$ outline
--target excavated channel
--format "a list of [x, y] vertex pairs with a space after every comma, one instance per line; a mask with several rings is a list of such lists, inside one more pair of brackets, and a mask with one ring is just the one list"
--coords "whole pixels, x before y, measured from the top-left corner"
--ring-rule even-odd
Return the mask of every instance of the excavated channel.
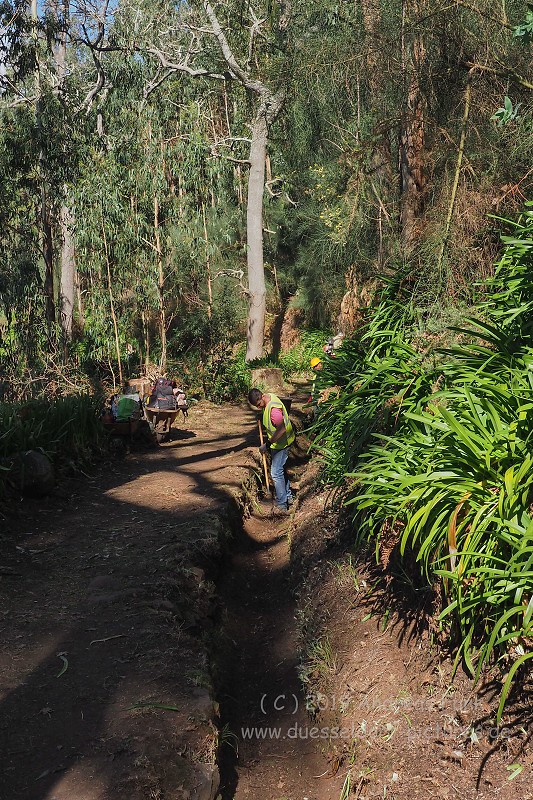
[[338, 799], [338, 793], [318, 779], [328, 772], [327, 754], [309, 734], [312, 727], [298, 676], [298, 635], [294, 602], [289, 575], [290, 560], [289, 537], [296, 515], [274, 520], [268, 513], [269, 507], [255, 502], [250, 513], [234, 524], [233, 536], [216, 578], [217, 593], [221, 606], [218, 630], [211, 651], [212, 672], [220, 713], [220, 728], [218, 761], [221, 781], [220, 800], [306, 798], [317, 800]]

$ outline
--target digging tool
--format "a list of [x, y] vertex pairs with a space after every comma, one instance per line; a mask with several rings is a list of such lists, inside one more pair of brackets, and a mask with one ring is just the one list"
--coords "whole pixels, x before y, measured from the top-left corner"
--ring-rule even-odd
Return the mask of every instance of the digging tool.
[[[266, 491], [269, 492], [270, 490], [267, 462], [265, 453], [262, 453], [262, 460], [264, 472], [265, 480]], [[261, 445], [265, 444], [264, 443], [263, 431], [262, 429], [261, 420], [258, 420], [258, 425]]]

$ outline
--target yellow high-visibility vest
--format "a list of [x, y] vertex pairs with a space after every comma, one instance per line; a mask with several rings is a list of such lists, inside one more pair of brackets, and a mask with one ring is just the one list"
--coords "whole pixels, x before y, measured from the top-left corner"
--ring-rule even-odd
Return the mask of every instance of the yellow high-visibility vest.
[[295, 438], [294, 430], [291, 422], [285, 407], [281, 400], [275, 395], [270, 392], [270, 400], [264, 410], [263, 417], [263, 424], [267, 432], [269, 438], [273, 435], [276, 429], [271, 420], [271, 412], [272, 408], [279, 408], [282, 412], [286, 431], [283, 437], [269, 446], [273, 450], [280, 450], [285, 448], [294, 442]]

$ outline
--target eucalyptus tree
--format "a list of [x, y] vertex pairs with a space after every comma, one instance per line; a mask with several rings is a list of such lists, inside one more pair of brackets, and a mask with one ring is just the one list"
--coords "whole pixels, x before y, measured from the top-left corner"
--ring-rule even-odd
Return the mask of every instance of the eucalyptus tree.
[[[32, 186], [32, 209], [25, 209], [39, 219], [39, 225], [31, 227], [32, 247], [35, 251], [36, 268], [41, 274], [41, 291], [45, 300], [44, 311], [47, 323], [47, 347], [54, 349], [60, 335], [66, 343], [71, 337], [75, 279], [73, 235], [73, 222], [68, 204], [69, 186], [75, 181], [78, 151], [84, 135], [85, 119], [76, 108], [77, 78], [73, 79], [72, 65], [78, 57], [76, 53], [67, 49], [70, 38], [69, 3], [65, 0], [52, 0], [40, 5], [35, 0], [29, 5], [13, 0], [2, 5], [1, 17], [4, 28], [3, 70], [0, 79], [0, 110], [6, 131], [17, 119], [29, 121], [29, 112], [34, 116], [25, 136], [19, 125], [18, 151], [29, 153], [25, 166], [12, 164], [13, 172], [9, 177], [11, 182], [16, 181]], [[6, 240], [6, 248], [11, 250], [11, 258], [17, 244]]]
[[[5, 185], [26, 183], [26, 187], [32, 186], [32, 202], [41, 222], [40, 228], [32, 226], [31, 236], [35, 238], [32, 244], [40, 248], [44, 266], [43, 292], [46, 298], [45, 313], [50, 325], [54, 319], [54, 310], [50, 256], [49, 218], [46, 197], [45, 177], [45, 154], [43, 146], [41, 103], [41, 46], [37, 2], [34, 0], [26, 6], [5, 4], [0, 9], [0, 26], [2, 30], [2, 66], [0, 103], [4, 123], [2, 127], [5, 136], [10, 127], [16, 126], [19, 134], [26, 128], [27, 134], [20, 150], [31, 154], [30, 159], [11, 160], [8, 155], [6, 167], [10, 164], [16, 171], [12, 174], [3, 173]], [[11, 148], [8, 134], [4, 141], [4, 155], [7, 156]], [[20, 174], [16, 168], [24, 163], [25, 175]], [[4, 246], [8, 249], [9, 236], [4, 236]], [[16, 124], [24, 119], [23, 125]], [[3, 228], [6, 233], [10, 228]], [[8, 200], [6, 212], [10, 205]], [[30, 232], [26, 227], [25, 234]]]
[[[144, 91], [146, 98], [174, 73], [181, 73], [192, 78], [238, 83], [252, 100], [250, 135], [235, 137], [228, 131], [216, 136], [215, 149], [249, 167], [247, 190], [247, 257], [249, 309], [247, 331], [247, 361], [262, 356], [266, 302], [263, 251], [263, 202], [265, 182], [265, 169], [269, 129], [280, 114], [288, 89], [290, 41], [291, 7], [289, 0], [259, 2], [255, 8], [250, 2], [212, 3], [206, 0], [190, 3], [160, 4], [149, 11], [144, 7], [124, 3], [119, 7], [112, 37], [123, 36], [91, 44], [98, 55], [115, 46], [135, 51], [154, 65], [154, 72]], [[248, 144], [247, 158], [231, 152]]]
[[[53, 3], [49, 17], [37, 19], [37, 5], [29, 18], [22, 6], [16, 19], [17, 31], [10, 30], [9, 53], [3, 78], [5, 88], [3, 121], [11, 123], [2, 132], [5, 173], [0, 182], [7, 199], [0, 212], [6, 223], [1, 241], [8, 263], [13, 265], [13, 278], [0, 286], [6, 310], [15, 287], [30, 275], [19, 266], [23, 252], [35, 266], [32, 287], [41, 283], [40, 296], [49, 301], [48, 319], [52, 322], [61, 303], [65, 334], [71, 335], [74, 276], [71, 235], [75, 233], [79, 272], [76, 353], [118, 365], [118, 379], [122, 378], [124, 353], [136, 337], [145, 359], [155, 348], [164, 368], [167, 337], [188, 312], [179, 305], [201, 307], [207, 319], [213, 317], [217, 297], [215, 269], [226, 275], [239, 253], [232, 242], [229, 264], [213, 245], [213, 231], [223, 228], [224, 199], [229, 196], [235, 163], [218, 157], [216, 139], [221, 117], [229, 120], [227, 98], [222, 112], [220, 93], [187, 93], [190, 82], [173, 83], [171, 75], [157, 95], [152, 94], [146, 61], [138, 51], [133, 59], [123, 59], [122, 17], [105, 1], [99, 6], [80, 2], [69, 8]], [[46, 209], [46, 240], [34, 222], [37, 209]], [[0, 321], [3, 329], [15, 322], [6, 315]], [[38, 278], [46, 248], [44, 282]], [[16, 218], [16, 208], [27, 213], [23, 222]], [[40, 113], [32, 120], [31, 109], [37, 106]], [[24, 190], [26, 207], [19, 201]], [[36, 82], [37, 51], [40, 59]], [[20, 236], [27, 237], [21, 248]]]
[[[74, 221], [72, 203], [68, 184], [64, 184], [63, 189], [63, 197], [61, 201], [58, 215], [60, 244], [59, 291], [60, 315], [61, 325], [65, 341], [69, 341], [72, 337], [73, 317], [75, 294], [76, 276], [74, 236]], [[69, 0], [49, 0], [51, 17], [54, 23], [54, 36], [52, 44], [52, 57], [55, 71], [54, 92], [57, 97], [64, 99], [66, 94], [67, 71], [68, 67], [67, 54], [70, 14], [70, 5]]]
[[[106, 359], [106, 339], [114, 342], [112, 351], [121, 379], [123, 353], [134, 350], [141, 362], [156, 362], [164, 372], [169, 357], [174, 358], [176, 343], [186, 341], [192, 315], [204, 318], [206, 330], [218, 300], [216, 271], [224, 267], [224, 216], [231, 203], [233, 176], [232, 165], [212, 155], [212, 128], [216, 123], [220, 97], [213, 91], [196, 100], [188, 84], [170, 77], [156, 94], [148, 95], [139, 114], [139, 96], [147, 78], [142, 60], [123, 60], [118, 53], [106, 63], [106, 76], [110, 83], [104, 103], [95, 100], [101, 134], [84, 153], [81, 179], [75, 189], [77, 246], [83, 301], [82, 318], [87, 341], [93, 358]], [[219, 238], [217, 248], [212, 241], [214, 227]]]

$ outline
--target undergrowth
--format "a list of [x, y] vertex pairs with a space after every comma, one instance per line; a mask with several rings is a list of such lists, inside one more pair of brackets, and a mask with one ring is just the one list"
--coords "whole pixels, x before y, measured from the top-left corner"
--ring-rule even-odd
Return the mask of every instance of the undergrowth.
[[[88, 461], [103, 441], [104, 432], [100, 419], [101, 402], [99, 398], [87, 395], [79, 395], [53, 400], [33, 400], [26, 403], [0, 403], [0, 461], [17, 453], [33, 449], [43, 450], [53, 461], [57, 456], [75, 463], [83, 463]], [[3, 482], [8, 473], [7, 469], [0, 469], [0, 494], [5, 487]]]
[[476, 680], [488, 666], [496, 664], [508, 672], [503, 683], [498, 722], [516, 673], [533, 655], [533, 451], [533, 212], [530, 204], [513, 226], [513, 235], [503, 237], [504, 249], [494, 277], [484, 286], [479, 315], [448, 331], [456, 344], [434, 349], [431, 337], [425, 337], [409, 303], [408, 288], [402, 276], [389, 282], [358, 335], [344, 344], [336, 359], [329, 359], [318, 378], [319, 412], [314, 427], [314, 447], [323, 454], [325, 480], [337, 487], [337, 497], [352, 511], [356, 539], [373, 542], [378, 554], [382, 543], [397, 550], [400, 558], [411, 551], [428, 584], [439, 584], [444, 600], [440, 620], [456, 644], [456, 668], [461, 662]]

